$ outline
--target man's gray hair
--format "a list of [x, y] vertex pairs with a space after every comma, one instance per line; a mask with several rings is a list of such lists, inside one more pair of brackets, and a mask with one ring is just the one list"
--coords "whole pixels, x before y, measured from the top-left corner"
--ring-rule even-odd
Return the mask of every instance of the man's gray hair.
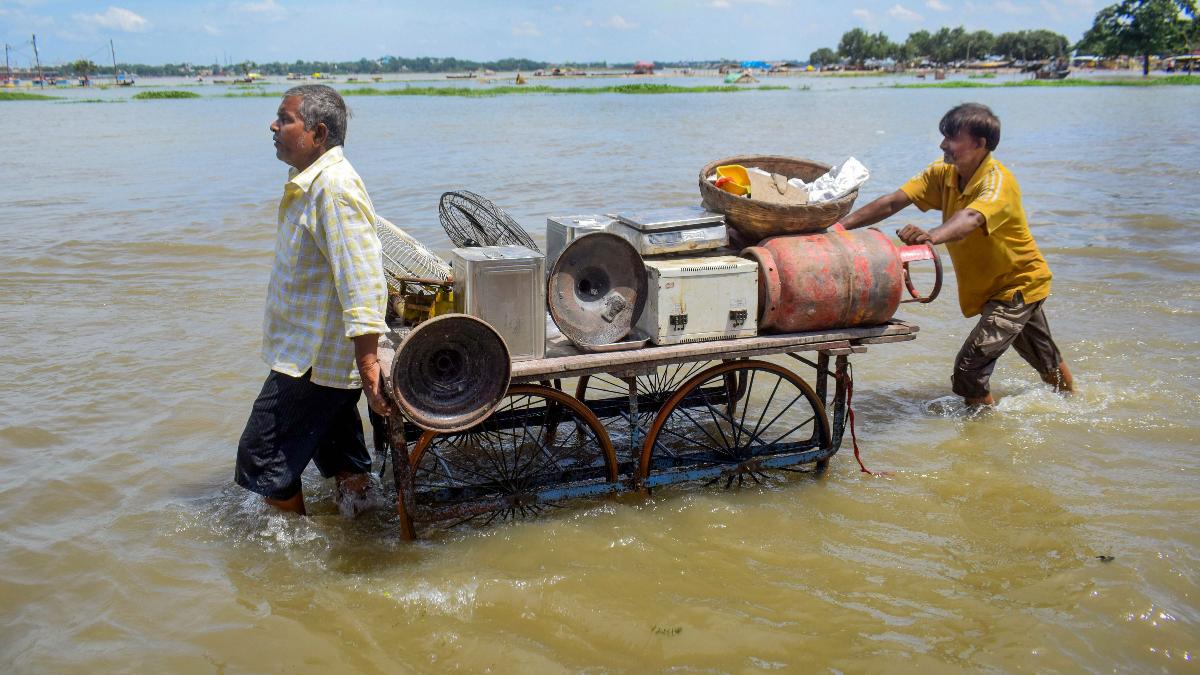
[[319, 123], [324, 123], [328, 130], [327, 148], [331, 148], [343, 145], [344, 143], [349, 113], [342, 97], [331, 87], [324, 85], [301, 85], [289, 89], [283, 94], [284, 98], [295, 96], [301, 99], [299, 111], [307, 130], [313, 130]]

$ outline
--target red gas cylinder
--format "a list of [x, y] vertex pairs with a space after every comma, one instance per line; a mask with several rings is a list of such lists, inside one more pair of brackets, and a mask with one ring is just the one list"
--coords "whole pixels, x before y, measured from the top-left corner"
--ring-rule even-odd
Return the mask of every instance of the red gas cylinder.
[[[928, 245], [895, 247], [886, 235], [874, 228], [846, 231], [838, 225], [823, 233], [772, 237], [742, 251], [742, 256], [757, 262], [759, 266], [759, 330], [763, 332], [797, 332], [846, 327], [876, 325], [886, 322], [896, 313], [905, 285], [913, 297], [903, 302], [930, 302], [938, 295], [942, 281], [942, 267], [935, 249]], [[919, 296], [908, 276], [908, 263], [916, 260], [934, 260], [937, 278], [929, 296]]]

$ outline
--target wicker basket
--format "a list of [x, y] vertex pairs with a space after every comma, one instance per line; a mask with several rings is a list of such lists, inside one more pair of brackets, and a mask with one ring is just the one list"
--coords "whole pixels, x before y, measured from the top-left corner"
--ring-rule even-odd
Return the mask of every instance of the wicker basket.
[[699, 184], [704, 206], [708, 209], [725, 215], [727, 223], [751, 244], [775, 235], [821, 232], [849, 213], [858, 194], [857, 189], [835, 201], [802, 205], [779, 205], [733, 195], [716, 187], [707, 178], [716, 171], [717, 166], [732, 164], [758, 168], [790, 178], [798, 177], [808, 183], [829, 171], [831, 166], [809, 160], [780, 156], [734, 156], [709, 163], [700, 171]]

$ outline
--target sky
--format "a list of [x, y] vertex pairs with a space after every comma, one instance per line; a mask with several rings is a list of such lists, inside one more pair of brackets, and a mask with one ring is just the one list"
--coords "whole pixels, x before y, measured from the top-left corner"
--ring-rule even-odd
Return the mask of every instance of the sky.
[[1000, 33], [1013, 30], [1046, 28], [1078, 41], [1106, 0], [645, 0], [522, 1], [444, 0], [405, 1], [267, 0], [167, 1], [115, 0], [116, 4], [62, 0], [0, 0], [0, 38], [9, 45], [14, 65], [27, 65], [33, 58], [31, 36], [35, 34], [42, 64], [56, 64], [87, 58], [100, 63], [109, 62], [108, 41], [112, 39], [119, 62], [153, 64], [188, 62], [198, 64], [308, 60], [345, 61], [388, 56], [439, 56], [484, 61], [515, 57], [551, 62], [630, 62], [636, 60], [805, 59], [819, 47], [835, 48], [842, 33], [856, 27], [883, 32], [898, 42], [915, 30], [957, 26]]

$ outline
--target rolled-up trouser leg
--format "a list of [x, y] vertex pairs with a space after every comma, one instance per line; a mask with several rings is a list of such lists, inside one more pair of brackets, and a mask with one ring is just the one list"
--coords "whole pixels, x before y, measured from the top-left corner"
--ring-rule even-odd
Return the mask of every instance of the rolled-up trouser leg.
[[1052, 338], [1042, 302], [1038, 302], [1024, 328], [1013, 342], [1013, 347], [1023, 359], [1039, 372], [1044, 381], [1055, 383], [1057, 387], [1062, 385], [1060, 379], [1062, 375], [1059, 366], [1064, 362], [1060, 351]]
[[1011, 302], [991, 301], [985, 304], [977, 324], [968, 336], [956, 358], [952, 380], [952, 388], [955, 393], [965, 398], [976, 399], [986, 397], [990, 392], [989, 381], [997, 360], [1017, 339], [1034, 313], [1041, 307], [1041, 301], [1027, 306], [1018, 292]]

